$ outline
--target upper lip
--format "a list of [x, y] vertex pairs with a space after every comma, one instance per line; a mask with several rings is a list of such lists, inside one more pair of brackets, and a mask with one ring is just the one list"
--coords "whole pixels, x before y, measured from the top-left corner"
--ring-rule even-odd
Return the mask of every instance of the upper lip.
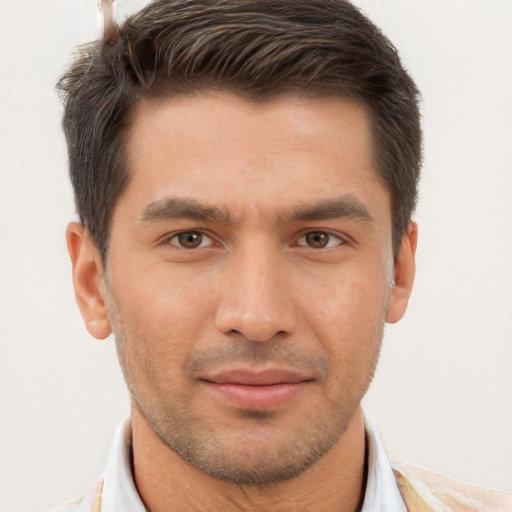
[[201, 379], [216, 384], [233, 384], [251, 386], [265, 386], [283, 384], [295, 384], [307, 381], [312, 380], [312, 376], [307, 374], [300, 370], [289, 368], [275, 368], [265, 369], [243, 368], [237, 368], [233, 369], [223, 369], [210, 372]]

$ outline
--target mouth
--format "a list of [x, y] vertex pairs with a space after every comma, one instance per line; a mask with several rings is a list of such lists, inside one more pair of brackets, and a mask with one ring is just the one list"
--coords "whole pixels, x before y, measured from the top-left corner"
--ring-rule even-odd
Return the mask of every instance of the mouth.
[[292, 369], [280, 369], [276, 368], [263, 370], [245, 369], [238, 368], [213, 372], [201, 380], [211, 389], [215, 392], [217, 396], [238, 408], [256, 410], [271, 410], [288, 404], [297, 398], [307, 385], [313, 382], [312, 376], [305, 374], [300, 371]]

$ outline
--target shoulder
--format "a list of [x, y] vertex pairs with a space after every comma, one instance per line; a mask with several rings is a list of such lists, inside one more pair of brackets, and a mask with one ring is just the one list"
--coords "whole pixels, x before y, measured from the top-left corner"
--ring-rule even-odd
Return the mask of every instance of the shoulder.
[[415, 466], [400, 462], [393, 462], [392, 464], [396, 479], [409, 512], [512, 512], [512, 495], [505, 493], [490, 490], [460, 482]]
[[101, 502], [103, 487], [103, 481], [97, 485], [88, 493], [75, 501], [64, 504], [53, 509], [49, 512], [101, 512]]

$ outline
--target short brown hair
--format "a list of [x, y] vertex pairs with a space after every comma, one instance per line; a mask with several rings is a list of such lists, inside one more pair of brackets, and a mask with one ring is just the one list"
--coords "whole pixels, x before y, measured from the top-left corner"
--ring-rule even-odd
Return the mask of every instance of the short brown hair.
[[168, 95], [212, 89], [226, 89], [253, 98], [293, 91], [314, 95], [336, 94], [359, 99], [369, 107], [372, 114], [373, 148], [377, 171], [390, 191], [392, 200], [393, 246], [396, 253], [416, 204], [421, 160], [421, 136], [418, 89], [402, 65], [396, 50], [380, 30], [347, 0], [311, 0], [300, 2], [293, 0], [154, 0], [145, 8], [127, 20], [121, 28], [120, 37], [114, 47], [99, 41], [84, 45], [57, 85], [64, 102], [63, 126], [68, 146], [70, 171], [78, 214], [105, 260], [107, 252], [112, 212], [117, 199], [130, 180], [123, 146], [134, 104], [163, 88]]

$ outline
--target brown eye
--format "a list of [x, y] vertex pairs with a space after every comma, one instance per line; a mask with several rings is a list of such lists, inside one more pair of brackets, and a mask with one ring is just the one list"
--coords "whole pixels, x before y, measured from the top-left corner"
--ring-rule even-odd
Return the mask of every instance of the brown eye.
[[171, 244], [184, 249], [194, 249], [211, 245], [212, 241], [210, 237], [207, 236], [200, 232], [194, 231], [187, 231], [174, 235], [170, 240]]
[[317, 248], [325, 248], [329, 241], [329, 237], [326, 233], [320, 232], [314, 232], [309, 234], [305, 235], [305, 239], [307, 243], [310, 247]]
[[307, 233], [300, 238], [297, 245], [317, 249], [321, 249], [334, 247], [342, 244], [344, 241], [337, 236], [326, 232], [320, 231], [316, 231]]

